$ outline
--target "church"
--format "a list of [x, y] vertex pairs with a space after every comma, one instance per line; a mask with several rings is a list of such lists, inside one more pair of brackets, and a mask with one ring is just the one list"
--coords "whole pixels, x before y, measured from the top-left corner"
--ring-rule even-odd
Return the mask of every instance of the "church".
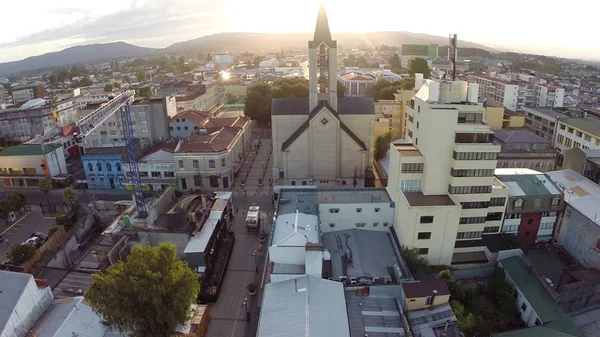
[[309, 72], [309, 98], [276, 98], [272, 100], [273, 176], [278, 185], [352, 186], [363, 187], [365, 183], [365, 175], [370, 172], [373, 155], [371, 146], [374, 120], [374, 103], [372, 98], [358, 97], [338, 97], [337, 88], [337, 42], [332, 39], [325, 9], [320, 7], [313, 41], [308, 42]]

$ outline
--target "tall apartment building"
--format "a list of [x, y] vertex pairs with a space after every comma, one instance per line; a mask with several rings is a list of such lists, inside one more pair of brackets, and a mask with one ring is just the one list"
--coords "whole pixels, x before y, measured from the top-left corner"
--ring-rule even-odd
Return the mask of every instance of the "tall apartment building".
[[524, 126], [534, 132], [535, 134], [553, 142], [555, 141], [555, 137], [557, 125], [559, 119], [581, 118], [585, 116], [584, 112], [576, 109], [562, 108], [539, 108], [523, 107], [521, 112], [525, 118], [525, 122]]
[[[417, 77], [416, 88], [420, 88], [412, 100], [407, 112], [406, 144], [391, 145], [388, 190], [396, 204], [396, 214], [394, 227], [401, 245], [418, 249], [420, 254], [432, 264], [459, 264], [488, 261], [490, 251], [485, 249], [485, 241], [481, 239], [488, 235], [500, 232], [508, 190], [494, 175], [500, 146], [493, 143], [494, 134], [487, 125], [482, 122], [485, 109], [478, 101], [478, 85], [460, 81], [450, 83], [426, 80], [421, 87], [421, 79]], [[461, 246], [461, 240], [467, 242]]]
[[24, 104], [18, 108], [0, 109], [0, 137], [8, 139], [17, 139], [25, 137], [29, 138], [39, 134], [43, 134], [46, 129], [65, 126], [76, 121], [78, 117], [77, 111], [77, 107], [74, 97], [54, 101], [41, 99], [32, 100]]
[[545, 107], [554, 108], [563, 106], [564, 94], [564, 89], [555, 86], [537, 78], [520, 74], [510, 74], [502, 77], [479, 75], [470, 75], [466, 77], [469, 82], [480, 84], [479, 100], [490, 99], [501, 103], [506, 107], [514, 111], [521, 111], [523, 107]]
[[226, 53], [218, 53], [220, 54], [215, 54], [214, 59], [216, 63], [227, 65], [231, 65], [234, 63], [234, 59], [233, 55]]
[[[153, 98], [136, 100], [131, 106], [131, 114], [134, 137], [140, 140], [140, 146], [144, 149], [153, 146], [158, 142], [165, 141], [170, 138], [169, 129], [169, 116], [176, 114], [175, 97], [165, 97], [163, 98]], [[118, 147], [125, 145], [125, 137], [122, 125], [121, 114], [118, 110], [83, 140], [83, 148]]]
[[600, 149], [600, 120], [593, 117], [588, 117], [584, 118], [576, 118], [562, 119], [558, 120], [558, 124], [555, 145], [559, 152], [557, 155], [557, 165], [562, 167], [563, 163], [563, 160], [567, 150], [577, 147], [583, 150], [591, 149], [596, 150]]

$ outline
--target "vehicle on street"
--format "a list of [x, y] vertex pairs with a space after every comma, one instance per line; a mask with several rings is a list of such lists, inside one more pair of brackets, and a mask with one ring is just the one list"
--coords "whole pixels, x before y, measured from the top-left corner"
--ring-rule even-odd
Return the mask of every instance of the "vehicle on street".
[[260, 215], [260, 207], [255, 205], [253, 205], [249, 207], [248, 212], [246, 218], [246, 227], [247, 231], [254, 231], [258, 232], [260, 228], [260, 224], [261, 220]]
[[37, 237], [44, 241], [46, 241], [48, 237], [49, 236], [45, 233], [41, 232], [35, 232], [30, 235], [30, 238]]
[[23, 244], [28, 245], [32, 245], [37, 246], [42, 243], [42, 239], [36, 236], [35, 236], [26, 240]]
[[552, 280], [548, 277], [544, 276], [543, 278], [548, 285], [553, 288], [554, 288], [554, 285]]

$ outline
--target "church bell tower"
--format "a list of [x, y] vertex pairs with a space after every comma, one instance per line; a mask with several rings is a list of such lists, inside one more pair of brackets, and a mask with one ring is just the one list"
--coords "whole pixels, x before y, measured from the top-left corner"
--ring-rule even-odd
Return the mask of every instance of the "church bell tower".
[[332, 39], [324, 6], [320, 6], [313, 40], [309, 42], [309, 106], [311, 111], [318, 105], [319, 101], [326, 101], [337, 112], [337, 42]]

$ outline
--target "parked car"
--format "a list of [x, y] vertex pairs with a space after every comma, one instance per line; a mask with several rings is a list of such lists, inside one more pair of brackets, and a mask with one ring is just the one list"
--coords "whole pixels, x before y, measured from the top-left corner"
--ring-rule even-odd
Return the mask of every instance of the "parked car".
[[548, 285], [552, 288], [554, 288], [554, 285], [552, 280], [548, 277], [544, 276], [543, 278]]
[[30, 238], [37, 237], [38, 237], [44, 241], [46, 241], [48, 239], [48, 235], [46, 233], [40, 232], [35, 232], [30, 235]]
[[26, 240], [23, 244], [28, 245], [28, 244], [30, 245], [39, 246], [43, 241], [42, 239], [36, 236], [35, 236]]

